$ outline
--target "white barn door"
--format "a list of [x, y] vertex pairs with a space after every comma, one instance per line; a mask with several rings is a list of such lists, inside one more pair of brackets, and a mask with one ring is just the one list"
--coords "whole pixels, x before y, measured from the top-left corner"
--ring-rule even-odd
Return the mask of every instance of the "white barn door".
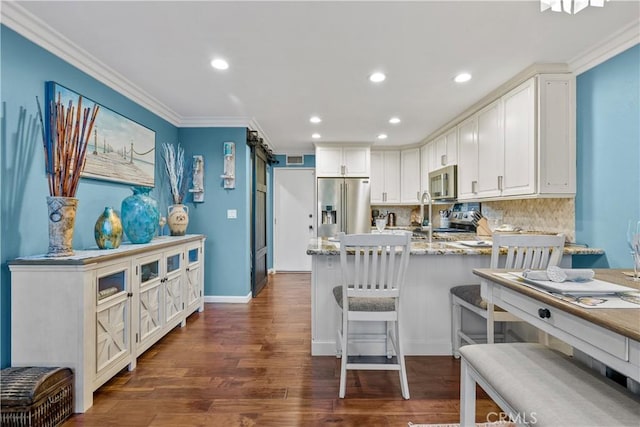
[[311, 256], [307, 255], [306, 251], [310, 238], [315, 236], [315, 170], [307, 168], [274, 168], [274, 270], [279, 271], [311, 271]]

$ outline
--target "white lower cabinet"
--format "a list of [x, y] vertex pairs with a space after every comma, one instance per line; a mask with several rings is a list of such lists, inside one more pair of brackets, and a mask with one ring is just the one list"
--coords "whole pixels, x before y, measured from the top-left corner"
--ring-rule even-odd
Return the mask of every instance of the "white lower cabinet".
[[94, 391], [124, 368], [135, 369], [136, 358], [177, 325], [185, 326], [187, 315], [203, 309], [204, 245], [205, 237], [201, 235], [156, 238], [147, 244], [123, 244], [120, 248], [111, 250], [79, 250], [71, 257], [51, 258], [41, 255], [19, 258], [8, 263], [11, 273], [11, 358], [13, 366], [55, 366], [70, 367], [74, 372], [74, 412], [83, 412], [92, 406]]
[[185, 322], [182, 313], [185, 308], [184, 304], [183, 295], [186, 293], [184, 288], [186, 271], [182, 266], [184, 263], [184, 248], [178, 250], [174, 250], [163, 254], [164, 266], [163, 290], [164, 304], [164, 329], [171, 329], [181, 322]]
[[203, 252], [203, 246], [199, 244], [192, 244], [186, 246], [186, 277], [185, 275], [186, 286], [187, 311], [192, 312], [196, 310], [201, 311], [204, 309], [203, 290], [203, 284], [204, 264], [202, 260]]
[[161, 298], [163, 290], [163, 279], [161, 265], [162, 257], [160, 252], [156, 252], [152, 254], [142, 257], [136, 258], [135, 263], [135, 274], [138, 285], [138, 310], [137, 314], [138, 326], [135, 339], [136, 343], [137, 357], [148, 349], [161, 335], [163, 322]]
[[98, 269], [96, 276], [95, 329], [95, 385], [99, 386], [120, 370], [129, 364], [132, 349], [131, 340], [131, 309], [130, 262], [119, 262]]

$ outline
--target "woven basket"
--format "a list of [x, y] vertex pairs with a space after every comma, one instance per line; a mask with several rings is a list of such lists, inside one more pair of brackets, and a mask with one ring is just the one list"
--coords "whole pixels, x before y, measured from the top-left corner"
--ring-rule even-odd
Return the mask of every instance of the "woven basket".
[[73, 413], [73, 372], [68, 368], [30, 367], [13, 367], [0, 370], [0, 379], [1, 427], [51, 427], [58, 426]]

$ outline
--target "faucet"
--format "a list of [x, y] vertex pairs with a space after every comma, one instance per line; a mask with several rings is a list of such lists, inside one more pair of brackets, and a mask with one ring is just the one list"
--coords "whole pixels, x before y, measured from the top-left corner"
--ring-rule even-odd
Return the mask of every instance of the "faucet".
[[431, 223], [432, 213], [432, 199], [431, 195], [427, 190], [420, 196], [420, 222], [421, 220], [420, 226], [422, 230], [424, 226], [424, 210], [425, 198], [428, 204], [428, 215], [429, 220], [428, 231], [428, 239], [429, 243], [432, 243], [432, 234], [433, 228]]

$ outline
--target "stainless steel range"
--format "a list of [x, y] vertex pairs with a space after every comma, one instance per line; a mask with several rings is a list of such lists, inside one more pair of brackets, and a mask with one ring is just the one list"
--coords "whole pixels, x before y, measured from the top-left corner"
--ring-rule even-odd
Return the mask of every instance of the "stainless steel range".
[[453, 207], [451, 212], [449, 215], [449, 219], [450, 227], [444, 228], [434, 228], [433, 232], [475, 232], [476, 230], [477, 222], [482, 216], [480, 212], [480, 202], [469, 202], [467, 203], [456, 203]]

